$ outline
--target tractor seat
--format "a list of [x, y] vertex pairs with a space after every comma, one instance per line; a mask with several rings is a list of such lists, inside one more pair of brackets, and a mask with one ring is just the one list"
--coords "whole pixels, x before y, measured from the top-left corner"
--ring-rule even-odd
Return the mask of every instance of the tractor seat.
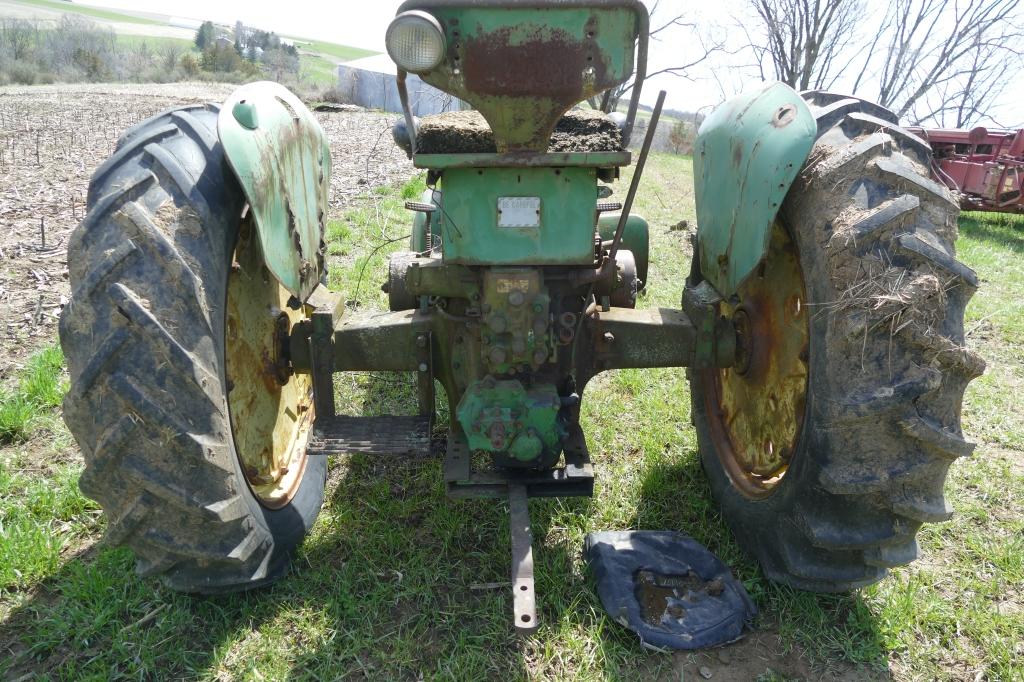
[[[447, 112], [422, 118], [417, 135], [417, 154], [433, 154], [496, 153], [496, 146], [493, 133], [483, 116], [475, 110]], [[550, 139], [548, 152], [623, 152], [621, 132], [617, 122], [602, 112], [585, 109], [571, 109], [559, 120]]]

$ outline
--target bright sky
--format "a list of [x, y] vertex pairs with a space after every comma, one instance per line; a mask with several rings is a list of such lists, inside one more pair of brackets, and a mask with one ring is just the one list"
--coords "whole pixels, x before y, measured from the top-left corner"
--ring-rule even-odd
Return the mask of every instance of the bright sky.
[[[312, 0], [296, 0], [261, 2], [245, 0], [84, 0], [85, 4], [213, 21], [230, 25], [239, 20], [246, 24], [284, 34], [324, 40], [384, 52], [384, 31], [402, 0], [335, 0], [331, 2]], [[724, 58], [715, 78], [707, 68], [700, 71], [701, 77], [693, 81], [668, 75], [652, 79], [645, 84], [642, 101], [652, 105], [659, 89], [667, 89], [666, 107], [684, 110], [707, 110], [722, 100], [724, 95], [734, 94], [748, 84], [748, 73], [723, 65], [736, 59]], [[719, 0], [697, 3], [690, 0], [662, 0], [652, 23], [682, 14], [686, 21], [705, 26], [733, 27], [727, 31], [729, 39], [738, 40], [732, 17], [741, 15], [748, 3], [743, 0]], [[664, 33], [661, 40], [651, 41], [649, 71], [691, 61], [700, 48], [687, 28], [674, 27]], [[1024, 97], [1020, 87], [1012, 87], [1002, 98], [996, 110], [997, 118], [1005, 125], [1024, 123]], [[884, 7], [885, 0], [867, 0], [870, 13]], [[870, 30], [869, 21], [867, 16], [864, 30]]]
[[[383, 52], [385, 29], [403, 0], [336, 0], [330, 3], [314, 0], [296, 0], [264, 2], [232, 0], [86, 0], [83, 4], [205, 20], [231, 25], [237, 20], [249, 25], [283, 34], [323, 40]], [[644, 87], [643, 103], [653, 104], [659, 88], [667, 89], [666, 107], [687, 110], [713, 105], [721, 100], [718, 86], [711, 82], [692, 83], [679, 77], [667, 76], [649, 80]], [[678, 42], [671, 43], [669, 35], [664, 43], [652, 42], [649, 70], [668, 65], [683, 48]], [[668, 17], [683, 13], [684, 5], [694, 5], [686, 0], [662, 0], [663, 10], [658, 11]], [[691, 8], [685, 11], [696, 19], [697, 11]]]

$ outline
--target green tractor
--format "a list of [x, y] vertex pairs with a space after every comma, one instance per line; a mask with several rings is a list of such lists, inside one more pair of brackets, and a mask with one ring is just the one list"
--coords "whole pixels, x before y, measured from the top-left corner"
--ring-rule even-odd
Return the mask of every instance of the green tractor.
[[[812, 591], [843, 591], [872, 583], [916, 557], [918, 527], [950, 516], [942, 490], [949, 464], [973, 449], [962, 437], [960, 415], [963, 389], [985, 366], [964, 344], [963, 314], [978, 277], [954, 257], [958, 209], [949, 192], [929, 179], [929, 146], [899, 126], [894, 114], [864, 100], [770, 83], [719, 106], [702, 125], [693, 155], [698, 220], [691, 269], [678, 308], [637, 309], [648, 268], [648, 225], [631, 210], [652, 137], [647, 134], [621, 205], [607, 189], [633, 157], [628, 149], [646, 68], [649, 14], [638, 0], [408, 0], [386, 33], [406, 114], [394, 134], [426, 176], [428, 191], [408, 207], [414, 230], [408, 250], [393, 254], [385, 287], [392, 310], [347, 310], [340, 294], [326, 290], [325, 228], [331, 159], [324, 133], [304, 104], [272, 82], [244, 85], [223, 105], [187, 106], [159, 115], [128, 130], [89, 184], [88, 214], [68, 244], [72, 296], [59, 330], [72, 379], [64, 415], [86, 458], [80, 487], [104, 507], [108, 541], [134, 550], [139, 575], [160, 577], [170, 588], [199, 594], [248, 589], [279, 579], [322, 506], [329, 454], [412, 455], [431, 452], [438, 384], [450, 405], [450, 426], [436, 444], [449, 496], [508, 499], [511, 513], [515, 626], [526, 632], [537, 628], [527, 497], [591, 495], [595, 475], [578, 417], [584, 389], [596, 373], [619, 368], [686, 367], [701, 459], [721, 512], [738, 539], [771, 579]], [[415, 372], [418, 416], [348, 417], [335, 414], [334, 373]], [[409, 72], [474, 108], [417, 120], [411, 114], [405, 83]], [[572, 107], [632, 78], [636, 82], [625, 118]]]

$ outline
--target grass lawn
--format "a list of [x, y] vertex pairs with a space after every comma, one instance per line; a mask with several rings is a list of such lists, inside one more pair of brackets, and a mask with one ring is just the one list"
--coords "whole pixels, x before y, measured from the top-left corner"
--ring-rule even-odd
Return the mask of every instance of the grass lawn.
[[146, 45], [151, 49], [155, 51], [171, 46], [175, 46], [179, 48], [184, 52], [192, 52], [198, 56], [199, 52], [195, 47], [194, 41], [183, 38], [179, 38], [164, 36], [151, 36], [132, 34], [116, 34], [116, 40], [119, 46], [126, 47], [136, 47], [142, 45]]
[[163, 22], [143, 17], [83, 5], [78, 3], [74, 3], [57, 0], [16, 0], [20, 3], [47, 9], [65, 12], [71, 12], [109, 21], [153, 25], [165, 25]]
[[337, 62], [318, 55], [304, 53], [300, 53], [300, 77], [303, 81], [319, 87], [330, 88], [338, 85]]
[[[481, 589], [481, 584], [508, 581], [510, 553], [507, 508], [500, 501], [446, 501], [438, 460], [401, 463], [358, 456], [335, 458], [324, 508], [287, 578], [270, 588], [247, 594], [209, 598], [186, 597], [134, 576], [130, 554], [98, 543], [105, 521], [75, 486], [81, 460], [53, 405], [64, 385], [57, 350], [45, 350], [2, 395], [0, 414], [13, 404], [27, 416], [0, 439], [0, 675], [15, 677], [31, 672], [58, 679], [156, 677], [219, 679], [478, 679], [531, 678], [698, 679], [694, 665], [706, 666], [716, 679], [783, 680], [837, 674], [849, 679], [1020, 679], [1024, 674], [1024, 414], [1014, 406], [1024, 386], [1024, 220], [972, 213], [962, 218], [959, 255], [984, 281], [966, 317], [969, 343], [989, 361], [987, 374], [972, 383], [965, 400], [964, 429], [980, 445], [973, 458], [954, 464], [947, 493], [957, 513], [951, 522], [927, 526], [920, 535], [921, 559], [877, 585], [848, 595], [813, 595], [774, 585], [741, 553], [709, 498], [689, 420], [689, 396], [683, 370], [634, 370], [606, 373], [589, 386], [582, 417], [599, 476], [593, 500], [531, 500], [541, 630], [523, 641], [512, 634], [508, 589]], [[733, 566], [760, 608], [756, 634], [721, 652], [667, 655], [644, 650], [633, 635], [604, 615], [580, 559], [583, 537], [591, 529], [666, 528], [686, 530]], [[364, 306], [387, 307], [379, 285], [385, 278], [387, 253], [404, 246], [403, 239], [374, 251], [383, 241], [406, 235], [410, 221], [402, 200], [420, 195], [421, 178], [401, 187], [370, 188], [342, 218], [329, 224], [332, 287]], [[637, 207], [652, 223], [651, 278], [641, 306], [677, 306], [689, 258], [687, 233], [668, 229], [683, 218], [695, 224], [690, 159], [656, 154], [650, 162]], [[337, 378], [338, 402], [354, 415], [416, 409], [411, 377], [361, 373]]]
[[318, 53], [335, 58], [337, 62], [353, 60], [373, 55], [378, 53], [372, 50], [354, 47], [318, 40], [310, 40], [302, 38], [289, 37], [289, 39], [294, 40], [300, 49]]

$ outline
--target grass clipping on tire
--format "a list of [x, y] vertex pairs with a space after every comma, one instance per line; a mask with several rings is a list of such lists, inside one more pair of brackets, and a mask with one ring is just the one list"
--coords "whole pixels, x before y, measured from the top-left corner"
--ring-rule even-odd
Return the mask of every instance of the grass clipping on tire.
[[[948, 306], [948, 292], [959, 284], [959, 278], [925, 263], [911, 270], [893, 262], [887, 251], [858, 241], [862, 221], [879, 210], [845, 207], [832, 222], [832, 232], [823, 247], [828, 257], [828, 271], [838, 296], [835, 300], [822, 305], [822, 309], [834, 315], [849, 315], [860, 320], [852, 328], [859, 329], [864, 339], [875, 330], [886, 330], [890, 336], [903, 335], [914, 344], [929, 349], [925, 357], [930, 363], [940, 354], [953, 354], [982, 373], [985, 363], [964, 346], [957, 345], [938, 329], [945, 319]], [[828, 150], [820, 148], [808, 163], [808, 174], [817, 179], [829, 175], [834, 183], [837, 172], [841, 178], [840, 186], [864, 176], [868, 168], [854, 158], [828, 157]], [[940, 237], [954, 244], [957, 236], [956, 222], [922, 201], [918, 209], [927, 212]], [[870, 241], [888, 243], [907, 230], [897, 220], [894, 225], [872, 232]], [[927, 169], [908, 157], [903, 157], [914, 170], [924, 175], [928, 173]], [[841, 194], [835, 194], [836, 209], [846, 201]]]

